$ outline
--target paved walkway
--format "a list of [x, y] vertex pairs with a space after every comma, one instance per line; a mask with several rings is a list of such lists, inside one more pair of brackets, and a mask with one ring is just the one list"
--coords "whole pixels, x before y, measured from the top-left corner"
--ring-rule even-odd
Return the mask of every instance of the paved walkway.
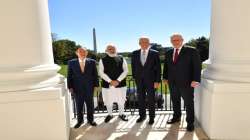
[[[108, 123], [103, 122], [105, 118], [104, 114], [95, 115], [95, 120], [99, 126], [93, 127], [87, 124], [83, 124], [80, 128], [76, 129], [72, 128], [71, 133], [70, 140], [208, 140], [207, 136], [203, 132], [202, 130], [197, 124], [194, 132], [186, 132], [185, 113], [182, 117], [182, 121], [178, 124], [170, 125], [166, 124], [167, 120], [171, 118], [171, 113], [165, 113], [159, 112], [155, 118], [155, 122], [152, 126], [148, 125], [148, 117], [143, 123], [137, 124], [136, 119], [140, 116], [136, 115], [128, 115], [129, 120], [128, 122], [124, 122], [119, 119], [117, 115]], [[75, 123], [75, 119], [72, 123], [72, 127]]]

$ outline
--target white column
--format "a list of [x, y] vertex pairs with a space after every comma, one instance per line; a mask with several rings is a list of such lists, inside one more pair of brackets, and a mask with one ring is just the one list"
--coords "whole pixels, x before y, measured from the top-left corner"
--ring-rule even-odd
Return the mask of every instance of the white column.
[[248, 82], [250, 81], [250, 56], [248, 51], [250, 50], [249, 44], [250, 22], [250, 11], [249, 7], [250, 1], [248, 0], [218, 0], [216, 1], [212, 0], [212, 14], [211, 33], [210, 50], [211, 56], [210, 54], [210, 59], [212, 63], [204, 74], [205, 77], [211, 79], [231, 81]]
[[207, 69], [203, 71], [203, 77], [201, 87], [196, 90], [195, 105], [196, 103], [196, 117], [205, 131], [211, 139], [250, 139], [249, 127], [250, 125], [250, 81], [250, 54], [249, 56], [250, 48], [249, 42], [250, 28], [250, 8], [249, 10], [250, 0], [212, 0], [212, 12], [210, 50], [210, 58], [211, 64], [208, 65]]
[[42, 140], [47, 139], [60, 140], [64, 140], [68, 139], [69, 131], [69, 123], [67, 103], [67, 97], [64, 78], [56, 73], [60, 67], [54, 64], [53, 59], [50, 25], [49, 23], [48, 2], [47, 0], [0, 0], [0, 38], [1, 42], [0, 49], [0, 118], [0, 135], [1, 139], [10, 140], [14, 139], [27, 140]]

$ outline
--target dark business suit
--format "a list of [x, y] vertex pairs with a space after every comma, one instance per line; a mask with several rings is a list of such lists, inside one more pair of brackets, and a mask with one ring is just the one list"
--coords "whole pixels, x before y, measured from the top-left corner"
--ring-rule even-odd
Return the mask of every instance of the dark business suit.
[[192, 81], [200, 82], [201, 74], [201, 64], [200, 57], [196, 49], [183, 46], [179, 53], [176, 63], [173, 62], [174, 49], [172, 49], [166, 52], [164, 67], [163, 78], [164, 79], [168, 80], [171, 98], [173, 104], [173, 108], [174, 112], [173, 118], [176, 119], [181, 117], [181, 97], [183, 98], [187, 113], [187, 117], [186, 119], [187, 123], [192, 124], [193, 124], [194, 120], [194, 94], [193, 96], [194, 88], [190, 86]]
[[78, 122], [82, 122], [83, 120], [83, 106], [85, 101], [87, 108], [87, 118], [89, 122], [93, 122], [93, 116], [94, 110], [93, 97], [94, 87], [98, 87], [98, 77], [95, 60], [90, 59], [86, 58], [84, 70], [84, 72], [82, 72], [80, 67], [79, 60], [77, 59], [70, 60], [68, 63], [68, 67], [67, 84], [69, 89], [72, 88], [74, 93], [74, 97], [76, 102], [77, 110], [77, 116]]
[[146, 94], [147, 92], [147, 98], [149, 110], [149, 115], [152, 120], [155, 116], [155, 95], [154, 82], [160, 82], [161, 78], [160, 73], [161, 73], [161, 69], [159, 55], [157, 51], [149, 49], [145, 64], [144, 63], [144, 67], [141, 62], [141, 50], [137, 50], [132, 53], [132, 58], [131, 62], [132, 68], [132, 75], [135, 80], [137, 87], [137, 92], [139, 104], [139, 114], [142, 118], [146, 117], [146, 103], [145, 105]]

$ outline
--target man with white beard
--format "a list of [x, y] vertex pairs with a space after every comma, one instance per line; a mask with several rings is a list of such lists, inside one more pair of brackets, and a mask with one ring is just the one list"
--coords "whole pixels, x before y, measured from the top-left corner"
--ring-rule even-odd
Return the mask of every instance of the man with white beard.
[[113, 107], [113, 103], [117, 102], [119, 109], [119, 118], [124, 121], [128, 121], [128, 120], [124, 114], [124, 105], [126, 98], [126, 89], [127, 91], [126, 82], [126, 77], [128, 73], [128, 69], [126, 61], [122, 56], [117, 55], [116, 47], [112, 44], [108, 44], [106, 50], [106, 56], [103, 57], [99, 62], [99, 72], [100, 76], [102, 79], [102, 92], [104, 103], [107, 107], [108, 113], [107, 117], [105, 118], [105, 122], [107, 123], [113, 118], [112, 111]]

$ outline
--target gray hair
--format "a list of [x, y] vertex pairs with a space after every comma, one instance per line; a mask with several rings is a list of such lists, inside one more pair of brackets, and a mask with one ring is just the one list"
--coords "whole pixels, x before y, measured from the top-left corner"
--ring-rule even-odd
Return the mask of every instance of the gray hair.
[[179, 33], [174, 33], [170, 36], [171, 40], [173, 37], [180, 37], [183, 41], [183, 36]]

